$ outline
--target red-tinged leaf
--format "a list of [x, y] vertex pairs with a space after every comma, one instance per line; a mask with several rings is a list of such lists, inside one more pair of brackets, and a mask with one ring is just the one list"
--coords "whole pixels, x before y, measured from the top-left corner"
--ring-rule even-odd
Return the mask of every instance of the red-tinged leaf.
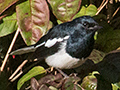
[[0, 0], [0, 14], [4, 12], [5, 10], [18, 1], [19, 0]]
[[35, 78], [31, 78], [31, 90], [37, 90], [40, 86], [38, 82]]
[[48, 0], [48, 1], [50, 4], [52, 8], [54, 14], [57, 18], [58, 19], [62, 21], [63, 22], [69, 21], [73, 19], [73, 16], [77, 13], [79, 9], [81, 4], [81, 0]]
[[49, 21], [49, 11], [48, 6], [46, 0], [29, 0], [31, 1], [27, 1], [22, 3], [18, 5], [16, 10], [17, 12], [17, 14], [18, 24], [21, 29], [21, 34], [26, 44], [29, 45], [36, 43], [46, 32], [48, 27]]

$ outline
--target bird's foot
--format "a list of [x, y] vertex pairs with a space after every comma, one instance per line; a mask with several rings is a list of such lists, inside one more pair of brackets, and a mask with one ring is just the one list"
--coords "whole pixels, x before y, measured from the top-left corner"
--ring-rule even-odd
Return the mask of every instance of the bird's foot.
[[61, 73], [64, 77], [64, 79], [65, 79], [70, 77], [61, 70], [59, 68], [55, 68], [57, 71]]
[[76, 73], [72, 73], [69, 75], [70, 77], [75, 76], [75, 77], [79, 74]]

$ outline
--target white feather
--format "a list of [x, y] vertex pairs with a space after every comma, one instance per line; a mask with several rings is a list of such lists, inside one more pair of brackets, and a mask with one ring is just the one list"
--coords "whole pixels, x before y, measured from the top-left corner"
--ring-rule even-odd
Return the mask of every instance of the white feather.
[[56, 53], [52, 55], [47, 57], [45, 60], [48, 65], [51, 66], [62, 69], [69, 69], [75, 67], [79, 66], [78, 65], [78, 62], [80, 66], [82, 64], [85, 62], [81, 60], [76, 58], [71, 57], [70, 55], [66, 53], [65, 47], [66, 45], [66, 40], [61, 46], [60, 48], [62, 49]]
[[65, 40], [69, 38], [69, 36], [65, 36], [64, 38]]
[[56, 44], [57, 40], [55, 37], [54, 39], [50, 40], [51, 39], [47, 40], [48, 41], [44, 44], [46, 45], [44, 46], [49, 48]]
[[65, 36], [64, 38], [56, 38], [47, 40], [46, 44], [45, 42], [45, 47], [48, 47], [49, 48], [53, 46], [58, 42], [63, 42], [61, 41], [65, 40], [69, 38], [69, 36]]
[[58, 42], [62, 42], [63, 40], [63, 38], [58, 38], [57, 40]]

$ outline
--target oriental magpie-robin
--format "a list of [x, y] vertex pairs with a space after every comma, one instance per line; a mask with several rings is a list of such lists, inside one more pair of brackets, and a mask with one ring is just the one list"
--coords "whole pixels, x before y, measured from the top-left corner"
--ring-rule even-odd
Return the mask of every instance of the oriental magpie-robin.
[[88, 57], [93, 49], [94, 41], [94, 35], [96, 31], [102, 27], [98, 25], [98, 24], [92, 17], [88, 16], [84, 16], [77, 18], [72, 21], [64, 23], [61, 24], [54, 27], [49, 30], [47, 34], [42, 37], [36, 44], [28, 47], [19, 49], [10, 53], [13, 55], [22, 54], [30, 52], [34, 52], [37, 59], [38, 58], [43, 57], [45, 58], [45, 62], [50, 66], [52, 66], [56, 68], [63, 69], [68, 69], [76, 67], [84, 62], [85, 62], [85, 58]]

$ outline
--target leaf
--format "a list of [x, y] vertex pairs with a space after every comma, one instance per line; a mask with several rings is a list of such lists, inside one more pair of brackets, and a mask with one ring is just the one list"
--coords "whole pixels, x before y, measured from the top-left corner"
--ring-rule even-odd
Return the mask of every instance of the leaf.
[[74, 17], [75, 18], [85, 15], [87, 15], [94, 16], [97, 12], [97, 7], [94, 5], [90, 4], [88, 7], [82, 6], [82, 8], [80, 10]]
[[99, 72], [96, 71], [92, 72], [92, 74], [90, 74], [84, 78], [82, 83], [81, 84], [82, 87], [86, 90], [96, 90], [97, 86], [97, 80], [95, 76], [93, 75], [95, 74], [99, 74], [97, 73]]
[[114, 84], [115, 85], [120, 89], [120, 80], [119, 82]]
[[19, 0], [0, 0], [0, 14], [4, 12], [5, 10], [18, 1]]
[[[57, 81], [61, 80], [60, 81], [62, 80], [63, 82], [62, 78], [63, 78], [61, 74], [59, 73], [55, 75], [51, 74], [45, 76], [39, 79], [38, 81], [34, 78], [31, 79], [31, 89], [33, 90], [57, 90], [57, 88], [61, 87], [62, 83]], [[50, 87], [47, 87], [48, 86]], [[41, 89], [41, 88], [42, 88], [43, 89]]]
[[58, 90], [58, 89], [52, 86], [50, 86], [49, 89], [52, 90]]
[[93, 71], [93, 70], [97, 70], [96, 69], [95, 65], [93, 61], [89, 59], [87, 59], [83, 64], [74, 69], [78, 74], [78, 76], [82, 79], [87, 75]]
[[118, 83], [112, 84], [112, 89], [115, 90], [119, 90], [120, 88], [120, 82]]
[[40, 66], [37, 66], [33, 68], [26, 74], [18, 81], [17, 86], [17, 90], [20, 90], [21, 86], [27, 81], [31, 79], [33, 77], [37, 75], [42, 74], [46, 72], [44, 68]]
[[74, 15], [78, 12], [79, 9], [81, 4], [81, 0], [48, 0], [48, 1], [50, 4], [52, 8], [53, 14], [58, 18], [56, 19], [63, 21], [61, 22], [66, 22], [72, 20]]
[[35, 78], [31, 78], [31, 90], [38, 90], [36, 89], [40, 87], [38, 86], [40, 86], [38, 82]]
[[118, 48], [120, 45], [120, 29], [112, 30], [114, 29], [110, 26], [109, 25], [107, 22], [102, 20], [102, 22], [100, 23], [103, 28], [102, 29], [98, 31], [97, 40], [95, 42], [95, 48], [97, 48], [99, 50], [107, 53]]
[[0, 37], [2, 37], [6, 35], [10, 34], [16, 30], [18, 26], [17, 25], [16, 13], [14, 13], [10, 16], [8, 16], [2, 19], [3, 21], [0, 25]]
[[87, 8], [85, 15], [87, 15], [94, 16], [97, 12], [97, 7], [94, 5], [90, 4]]
[[97, 74], [95, 75], [97, 79], [97, 89], [95, 90], [112, 90], [112, 86], [110, 82], [106, 81], [101, 75]]
[[22, 3], [16, 6], [18, 7], [16, 8], [17, 16], [18, 24], [21, 29], [21, 34], [24, 40], [27, 45], [35, 44], [46, 32], [49, 25], [49, 11], [48, 6], [46, 0], [30, 0], [30, 2], [28, 1]]
[[102, 61], [105, 55], [105, 53], [97, 50], [95, 49], [93, 49], [93, 50], [88, 58], [92, 60], [94, 63], [98, 63], [98, 62]]
[[[77, 82], [79, 82], [80, 81], [80, 78], [75, 76], [73, 76], [66, 79], [66, 81], [64, 83], [62, 87], [62, 90], [82, 90], [81, 87], [77, 84]], [[76, 84], [75, 83], [76, 83]]]
[[34, 78], [32, 78], [31, 81], [31, 90], [52, 90], [48, 88], [47, 85], [44, 84], [40, 85], [39, 86], [39, 82]]
[[60, 82], [61, 83], [58, 82], [59, 80], [62, 81], [62, 77], [63, 78], [61, 74], [59, 73], [55, 75], [51, 74], [47, 75], [43, 77], [39, 80], [38, 79], [39, 85], [40, 85], [44, 84], [55, 87], [55, 88], [59, 88], [60, 87], [62, 83]]
[[105, 56], [101, 62], [97, 63], [97, 64], [96, 67], [97, 65], [97, 70], [100, 74], [107, 82], [114, 83], [118, 83], [120, 80], [120, 51], [118, 50], [114, 50], [116, 51], [113, 51], [109, 53]]

